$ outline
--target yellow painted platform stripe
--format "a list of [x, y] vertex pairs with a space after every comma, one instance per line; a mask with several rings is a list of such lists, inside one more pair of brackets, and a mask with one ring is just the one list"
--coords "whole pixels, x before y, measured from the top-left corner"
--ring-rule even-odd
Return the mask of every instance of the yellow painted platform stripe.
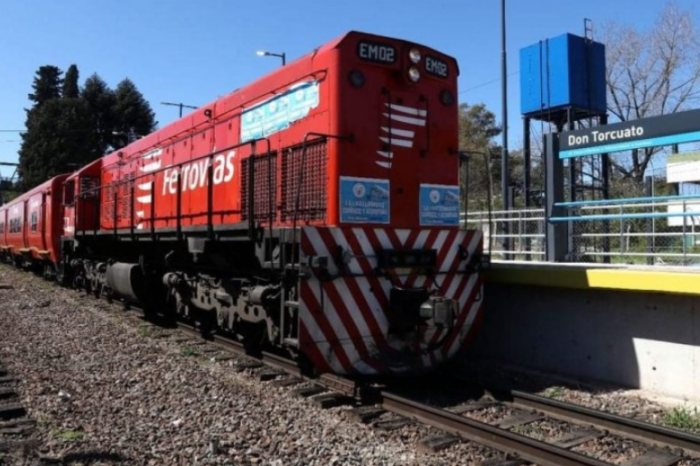
[[487, 282], [553, 287], [583, 289], [600, 289], [691, 294], [700, 294], [700, 273], [695, 273], [609, 269], [596, 269], [538, 268], [534, 266], [526, 268], [517, 267], [511, 268], [505, 267], [493, 268], [485, 273]]

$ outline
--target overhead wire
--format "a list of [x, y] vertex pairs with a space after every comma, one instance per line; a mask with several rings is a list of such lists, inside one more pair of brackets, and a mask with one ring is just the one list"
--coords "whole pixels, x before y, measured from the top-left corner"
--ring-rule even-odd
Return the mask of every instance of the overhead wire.
[[[486, 86], [492, 84], [502, 81], [500, 77], [495, 79], [488, 81], [482, 83], [471, 87], [460, 91], [458, 95], [478, 89]], [[513, 76], [519, 74], [519, 70], [512, 72], [507, 75], [508, 78]]]

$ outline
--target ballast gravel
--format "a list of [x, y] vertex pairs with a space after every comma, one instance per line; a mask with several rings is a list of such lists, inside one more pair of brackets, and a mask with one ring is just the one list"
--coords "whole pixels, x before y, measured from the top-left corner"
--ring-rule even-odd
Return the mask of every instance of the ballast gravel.
[[106, 303], [4, 265], [0, 265], [0, 283], [13, 289], [0, 289], [0, 358], [19, 379], [19, 391], [31, 417], [37, 421], [36, 447], [4, 458], [7, 465], [61, 464], [70, 465], [348, 465], [409, 465], [478, 464], [495, 454], [477, 445], [463, 443], [437, 454], [421, 454], [416, 448], [417, 434], [415, 428], [382, 431], [347, 420], [335, 410], [325, 411], [295, 396], [290, 388], [277, 388], [233, 368], [234, 360], [217, 362], [195, 346], [189, 347], [184, 338], [157, 338], [158, 330]]

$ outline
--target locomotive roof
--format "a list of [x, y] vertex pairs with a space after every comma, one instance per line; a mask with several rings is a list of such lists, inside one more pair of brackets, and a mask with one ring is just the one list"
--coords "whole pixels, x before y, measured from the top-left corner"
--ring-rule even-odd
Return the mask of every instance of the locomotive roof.
[[356, 31], [349, 31], [291, 62], [226, 95], [200, 107], [191, 113], [144, 137], [119, 150], [103, 156], [105, 167], [117, 163], [121, 159], [128, 159], [142, 155], [160, 147], [168, 141], [177, 140], [189, 133], [196, 131], [210, 121], [205, 114], [206, 110], [210, 110], [215, 119], [245, 107], [256, 104], [279, 89], [290, 84], [287, 75], [300, 76], [312, 74], [313, 68], [313, 62], [316, 57], [321, 56], [330, 50], [338, 48], [342, 43], [351, 38], [358, 35], [372, 40], [402, 42], [416, 45], [450, 60], [458, 71], [456, 60], [450, 56], [425, 46], [410, 41]]
[[22, 202], [36, 194], [41, 193], [47, 191], [54, 186], [55, 183], [62, 184], [69, 175], [70, 174], [61, 174], [39, 185], [24, 193], [0, 207], [0, 211], [9, 208], [18, 203]]

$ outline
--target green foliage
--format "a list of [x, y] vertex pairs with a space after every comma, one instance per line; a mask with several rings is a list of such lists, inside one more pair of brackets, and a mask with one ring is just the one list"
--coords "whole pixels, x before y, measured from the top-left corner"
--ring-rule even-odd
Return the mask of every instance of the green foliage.
[[47, 65], [39, 68], [36, 73], [32, 86], [33, 92], [28, 95], [28, 98], [35, 103], [35, 109], [50, 100], [60, 97], [61, 86], [63, 81], [61, 77], [62, 72], [58, 67]]
[[91, 129], [91, 120], [89, 110], [85, 102], [79, 99], [53, 99], [43, 104], [41, 108], [35, 108], [27, 122], [28, 131], [22, 134], [23, 142], [21, 149], [18, 171], [21, 181], [21, 186], [25, 190], [37, 185], [59, 174], [69, 172], [100, 156], [98, 142]]
[[[494, 143], [493, 139], [501, 134], [502, 128], [496, 124], [495, 115], [483, 104], [470, 105], [464, 102], [459, 108], [459, 131], [460, 151], [467, 153], [468, 160], [462, 163], [460, 181], [464, 195], [462, 210], [486, 210], [490, 202], [494, 209], [502, 208], [501, 191], [501, 146]], [[522, 202], [524, 173], [523, 154], [521, 150], [510, 150], [509, 155], [509, 183], [515, 190], [516, 206]], [[542, 172], [543, 167], [539, 164], [534, 164], [531, 169], [532, 189], [535, 191], [541, 188]], [[489, 184], [491, 189], [489, 194]]]
[[82, 91], [79, 87], [79, 72], [76, 65], [70, 65], [63, 80], [61, 71], [57, 66], [41, 66], [36, 73], [29, 97], [35, 105], [27, 111], [26, 132], [22, 134], [23, 141], [20, 151], [18, 189], [27, 190], [59, 174], [72, 172], [113, 149], [117, 149], [153, 131], [156, 126], [152, 109], [133, 83], [127, 79], [121, 82], [114, 92], [96, 73], [88, 78]]
[[86, 79], [81, 94], [81, 96], [88, 106], [92, 120], [92, 130], [97, 136], [101, 153], [106, 153], [111, 146], [113, 137], [112, 133], [115, 125], [115, 106], [116, 100], [114, 91], [110, 89], [106, 83], [95, 73]]
[[71, 430], [52, 429], [50, 432], [50, 436], [69, 442], [75, 442], [83, 440], [85, 437], [85, 433], [81, 431]]
[[117, 149], [125, 146], [129, 143], [152, 132], [156, 127], [155, 115], [149, 104], [131, 80], [125, 79], [117, 85], [115, 92], [115, 102], [114, 111], [115, 119], [113, 147]]
[[682, 430], [696, 433], [700, 433], [700, 415], [696, 407], [692, 409], [684, 406], [678, 406], [664, 413], [663, 422], [666, 426]]
[[548, 387], [542, 394], [546, 397], [553, 398], [557, 398], [563, 395], [564, 392], [564, 388], [559, 386], [551, 386], [553, 387]]
[[194, 348], [187, 346], [185, 346], [181, 348], [180, 353], [181, 356], [186, 357], [198, 356], [199, 354]]
[[65, 98], [74, 99], [79, 97], [79, 86], [78, 88], [79, 72], [77, 66], [73, 63], [68, 69], [65, 74], [62, 91], [62, 97]]

